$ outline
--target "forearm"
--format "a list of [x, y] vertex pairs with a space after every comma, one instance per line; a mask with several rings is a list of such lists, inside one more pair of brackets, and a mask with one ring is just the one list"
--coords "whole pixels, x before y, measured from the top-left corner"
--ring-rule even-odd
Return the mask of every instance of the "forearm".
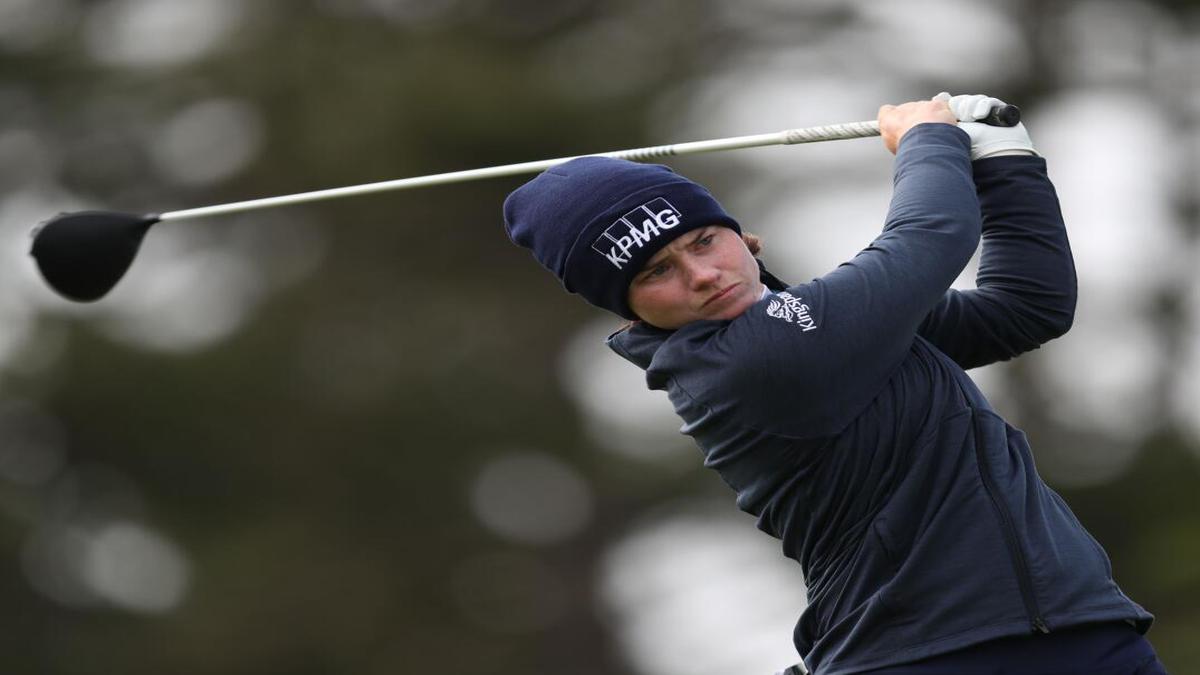
[[1072, 322], [1076, 297], [1075, 269], [1057, 197], [1040, 158], [1013, 156], [975, 161], [974, 172], [983, 219], [983, 244], [975, 291], [949, 291], [921, 325], [920, 333], [966, 368], [1015, 357], [1067, 332]]
[[983, 246], [976, 282], [977, 289], [1005, 304], [1011, 319], [1021, 327], [1022, 332], [1039, 344], [1064, 334], [1070, 327], [1073, 320], [1077, 294], [1075, 267], [1057, 195], [1047, 174], [1045, 161], [1036, 157], [1003, 157], [976, 162], [974, 170], [983, 218]]
[[965, 266], [978, 246], [981, 229], [980, 207], [967, 154], [967, 136], [952, 126], [928, 124], [914, 128], [901, 144], [897, 157], [894, 178], [894, 191], [883, 232], [863, 253], [880, 252], [885, 268], [876, 280], [881, 295], [892, 295], [900, 305], [918, 311], [917, 321], [933, 306]]

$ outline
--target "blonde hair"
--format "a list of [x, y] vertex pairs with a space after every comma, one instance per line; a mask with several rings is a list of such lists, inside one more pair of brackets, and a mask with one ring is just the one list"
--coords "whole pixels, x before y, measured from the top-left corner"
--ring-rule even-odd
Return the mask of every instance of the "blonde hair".
[[740, 235], [752, 255], [757, 256], [760, 252], [762, 248], [762, 238], [752, 233], [744, 232]]

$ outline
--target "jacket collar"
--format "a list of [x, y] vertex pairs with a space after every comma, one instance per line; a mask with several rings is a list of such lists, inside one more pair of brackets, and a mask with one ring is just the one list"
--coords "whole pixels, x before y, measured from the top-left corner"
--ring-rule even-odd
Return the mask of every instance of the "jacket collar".
[[663, 343], [673, 335], [676, 331], [664, 330], [641, 322], [637, 322], [632, 325], [614, 333], [607, 338], [606, 343], [611, 349], [624, 358], [645, 371], [649, 368], [654, 356]]

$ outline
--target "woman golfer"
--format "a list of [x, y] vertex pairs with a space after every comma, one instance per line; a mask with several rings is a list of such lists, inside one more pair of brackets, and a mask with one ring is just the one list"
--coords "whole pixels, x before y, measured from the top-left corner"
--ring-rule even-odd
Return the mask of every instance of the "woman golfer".
[[[1011, 358], [1068, 331], [1077, 297], [1073, 263], [1055, 192], [1023, 126], [1002, 128], [978, 124], [997, 99], [943, 94], [933, 100], [884, 107], [878, 112], [883, 142], [895, 155], [894, 192], [883, 230], [861, 253], [822, 277], [794, 286], [781, 283], [758, 263], [735, 221], [704, 188], [666, 168], [597, 157], [576, 159], [548, 170], [510, 194], [504, 207], [506, 229], [573, 293], [634, 323], [608, 339], [611, 349], [646, 371], [649, 388], [664, 390], [710, 466], [737, 492], [737, 503], [803, 567], [809, 601], [794, 631], [795, 645], [810, 670], [818, 675], [919, 673], [1112, 674], [1165, 672], [1143, 635], [1154, 618], [1117, 588], [1106, 554], [1062, 501], [1038, 476], [1026, 437], [995, 412], [963, 370]], [[982, 239], [976, 290], [949, 290]]]

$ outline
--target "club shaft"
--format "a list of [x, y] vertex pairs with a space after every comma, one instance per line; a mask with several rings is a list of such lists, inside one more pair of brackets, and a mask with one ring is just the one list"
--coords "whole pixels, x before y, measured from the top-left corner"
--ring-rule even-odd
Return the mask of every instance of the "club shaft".
[[[578, 157], [574, 156], [407, 178], [201, 207], [163, 213], [158, 216], [161, 221], [188, 219], [388, 191], [423, 187], [539, 172]], [[615, 151], [580, 156], [600, 156], [640, 161], [654, 160], [658, 158], [755, 147], [795, 144], [878, 136], [880, 132], [877, 121], [860, 122], [791, 129], [773, 133], [742, 136]]]

